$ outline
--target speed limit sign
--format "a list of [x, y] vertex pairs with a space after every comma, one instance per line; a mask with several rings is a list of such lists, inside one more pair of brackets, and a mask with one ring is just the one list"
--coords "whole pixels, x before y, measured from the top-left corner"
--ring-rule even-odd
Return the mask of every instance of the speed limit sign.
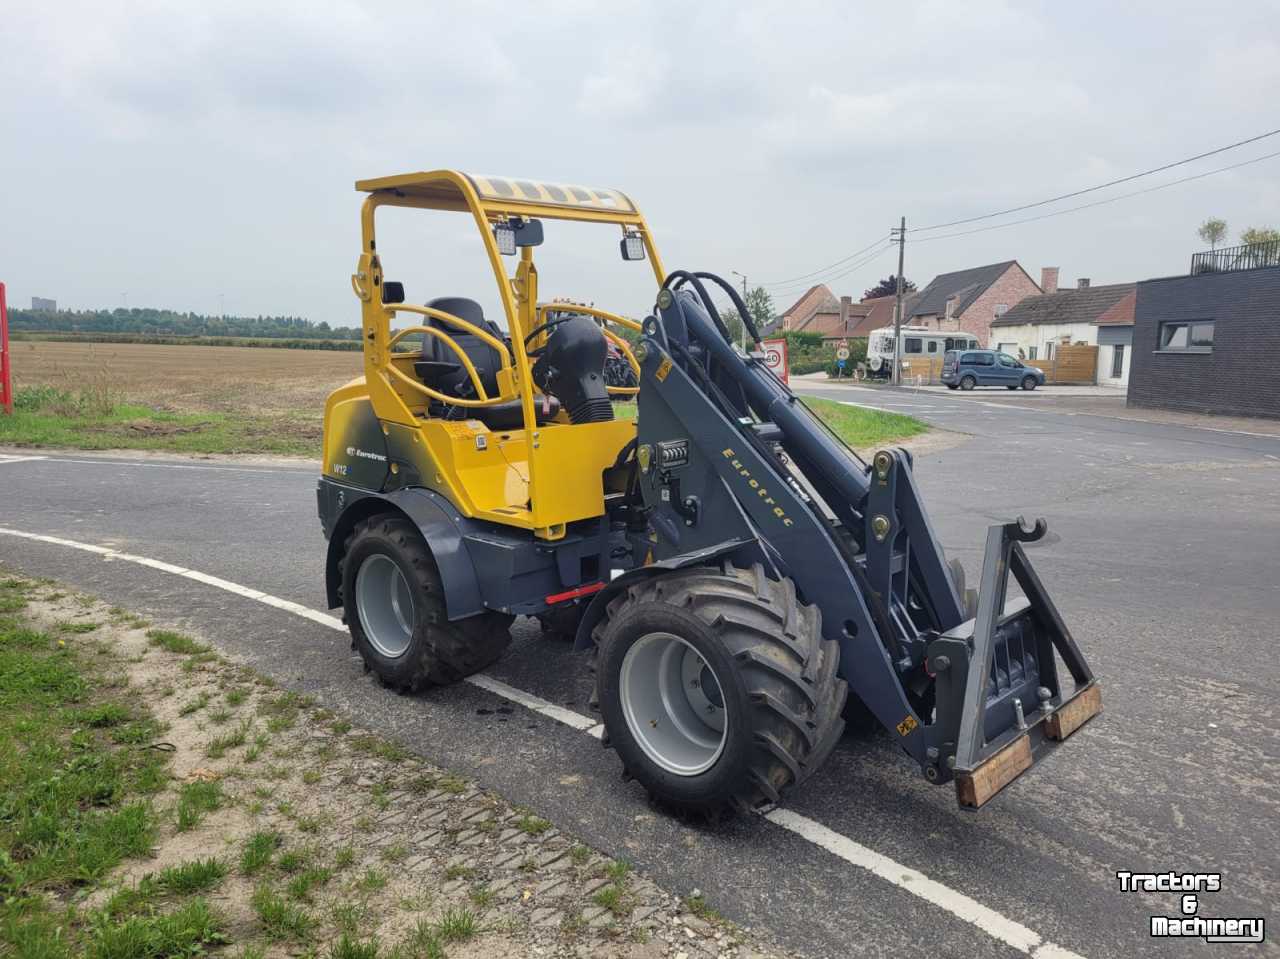
[[762, 341], [766, 365], [785, 383], [789, 382], [788, 371], [787, 342], [784, 337], [775, 339], [766, 339]]
[[847, 361], [850, 356], [850, 351], [848, 347], [842, 344], [836, 351], [836, 358], [840, 361]]

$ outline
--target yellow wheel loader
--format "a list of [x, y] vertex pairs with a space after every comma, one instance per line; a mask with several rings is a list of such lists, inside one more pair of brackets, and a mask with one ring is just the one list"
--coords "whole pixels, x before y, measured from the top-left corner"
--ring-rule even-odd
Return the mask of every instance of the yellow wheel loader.
[[[732, 285], [709, 273], [664, 270], [648, 226], [632, 199], [619, 191], [441, 171], [362, 180], [361, 253], [351, 284], [362, 310], [364, 376], [333, 392], [326, 405], [319, 513], [328, 544], [328, 604], [341, 609], [365, 666], [387, 686], [406, 693], [457, 680], [499, 659], [515, 616], [535, 616], [574, 632], [578, 648], [595, 650], [597, 708], [626, 772], [665, 805], [710, 813], [770, 806], [822, 765], [853, 711], [874, 717], [934, 784], [954, 783], [961, 806], [978, 808], [1101, 710], [1100, 686], [1022, 549], [1046, 530], [1019, 520], [990, 527], [976, 597], [933, 533], [905, 450], [887, 449], [862, 462], [767, 368], [750, 315]], [[472, 219], [492, 270], [501, 315], [489, 317], [465, 291], [440, 289], [411, 304], [392, 269], [407, 267], [407, 256], [379, 248], [375, 223], [383, 207], [453, 211]], [[561, 220], [611, 228], [623, 261], [653, 270], [653, 305], [642, 323], [586, 304], [540, 303], [534, 253]], [[747, 353], [732, 343], [711, 293], [733, 302], [756, 348]], [[611, 347], [624, 356], [639, 386], [611, 385], [604, 369]], [[635, 395], [637, 419], [616, 418], [612, 399]], [[1010, 573], [1023, 596], [1007, 600]]]

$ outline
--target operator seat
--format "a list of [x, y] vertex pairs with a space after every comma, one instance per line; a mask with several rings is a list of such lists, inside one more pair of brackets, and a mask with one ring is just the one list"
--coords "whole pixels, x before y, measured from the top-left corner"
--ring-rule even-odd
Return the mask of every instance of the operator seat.
[[[440, 339], [428, 335], [424, 337], [421, 360], [414, 365], [423, 382], [441, 392], [465, 398], [475, 396], [470, 378], [455, 352]], [[454, 340], [471, 361], [486, 392], [491, 396], [497, 392], [496, 374], [500, 366], [499, 353], [480, 337], [431, 316], [425, 325], [440, 330]], [[461, 297], [439, 297], [426, 302], [427, 307], [449, 313], [482, 329], [501, 341], [505, 334], [493, 323], [485, 319], [481, 306], [476, 301]]]
[[[470, 377], [454, 351], [440, 339], [427, 334], [424, 338], [421, 359], [415, 362], [415, 370], [424, 384], [440, 392], [466, 399], [477, 398]], [[499, 352], [480, 337], [436, 318], [429, 316], [425, 325], [439, 329], [455, 341], [471, 362], [488, 396], [493, 397], [499, 392], [496, 375], [501, 366]], [[453, 315], [484, 330], [501, 342], [506, 334], [494, 323], [486, 319], [479, 303], [468, 298], [446, 296], [430, 300], [424, 305]], [[478, 419], [493, 430], [519, 429], [524, 425], [519, 399], [486, 407], [455, 407], [469, 418]], [[539, 425], [559, 413], [560, 403], [554, 396], [542, 396], [535, 403], [536, 419]]]

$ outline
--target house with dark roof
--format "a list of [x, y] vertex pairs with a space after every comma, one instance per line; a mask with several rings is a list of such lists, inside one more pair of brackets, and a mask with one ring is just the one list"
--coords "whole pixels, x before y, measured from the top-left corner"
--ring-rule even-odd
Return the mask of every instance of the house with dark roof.
[[906, 315], [905, 325], [943, 331], [962, 331], [976, 336], [982, 344], [989, 345], [992, 321], [1027, 297], [1040, 294], [1042, 290], [1015, 259], [998, 263], [938, 275], [920, 293]]
[[[1097, 381], [1105, 385], [1125, 386], [1128, 374], [1126, 356], [1132, 340], [1134, 283], [1092, 286], [1088, 278], [1081, 278], [1074, 289], [1057, 290], [1057, 269], [1049, 267], [1043, 275], [1044, 284], [1054, 291], [1027, 297], [991, 322], [991, 346], [1031, 362], [1050, 362], [1061, 345], [1080, 344], [1099, 346]], [[1130, 300], [1127, 313], [1123, 307], [1126, 300]]]
[[[848, 297], [837, 297], [823, 284], [811, 288], [780, 316], [769, 332], [803, 332], [820, 334], [824, 340], [836, 341], [848, 338], [867, 337], [871, 330], [892, 324], [895, 297], [887, 296], [855, 303]], [[909, 294], [904, 299], [904, 315], [914, 301], [916, 294]]]

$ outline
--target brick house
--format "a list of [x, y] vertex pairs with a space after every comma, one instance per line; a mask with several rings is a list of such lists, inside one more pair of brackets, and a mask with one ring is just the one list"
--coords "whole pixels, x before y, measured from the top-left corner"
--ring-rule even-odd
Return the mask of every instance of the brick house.
[[[837, 297], [823, 284], [811, 288], [790, 307], [780, 315], [776, 323], [770, 326], [767, 333], [804, 332], [821, 334], [824, 340], [836, 341], [848, 338], [866, 338], [872, 330], [892, 325], [895, 299], [893, 295], [874, 298], [854, 303], [850, 297]], [[903, 295], [904, 316], [908, 316], [920, 294], [914, 292]]]
[[[905, 324], [948, 332], [961, 331], [973, 335], [985, 346], [990, 346], [991, 324], [995, 319], [1027, 297], [1044, 292], [1015, 259], [999, 263], [938, 275], [920, 293], [911, 310], [906, 312]], [[1052, 276], [1053, 289], [1056, 290], [1057, 269], [1045, 271]]]
[[840, 315], [840, 301], [824, 283], [812, 286], [793, 303], [791, 307], [781, 313], [773, 330], [780, 333], [800, 331], [810, 324], [819, 315]]

